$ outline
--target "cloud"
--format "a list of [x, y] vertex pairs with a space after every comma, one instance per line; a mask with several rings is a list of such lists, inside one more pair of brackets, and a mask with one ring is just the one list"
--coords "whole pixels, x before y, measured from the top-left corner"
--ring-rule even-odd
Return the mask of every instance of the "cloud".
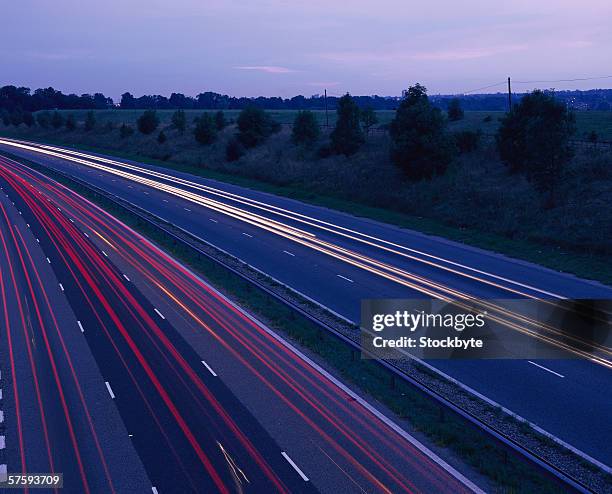
[[297, 72], [294, 70], [289, 68], [278, 66], [236, 66], [235, 69], [242, 70], [247, 70], [258, 71], [273, 74], [279, 74], [290, 73]]

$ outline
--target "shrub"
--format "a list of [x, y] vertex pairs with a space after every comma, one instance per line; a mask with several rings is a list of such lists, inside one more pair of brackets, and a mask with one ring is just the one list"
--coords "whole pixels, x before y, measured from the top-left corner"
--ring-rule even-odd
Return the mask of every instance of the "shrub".
[[447, 112], [450, 121], [456, 121], [460, 120], [464, 118], [464, 112], [461, 106], [460, 100], [458, 98], [454, 98], [449, 101]]
[[208, 145], [213, 143], [216, 139], [217, 135], [217, 129], [212, 117], [209, 113], [204, 113], [197, 119], [194, 134], [194, 135], [197, 142], [204, 145]]
[[378, 118], [376, 113], [371, 107], [367, 107], [360, 112], [360, 119], [366, 134], [370, 134], [369, 133], [370, 128], [378, 123]]
[[365, 141], [363, 133], [360, 126], [360, 111], [357, 105], [351, 96], [348, 93], [338, 100], [337, 117], [336, 125], [330, 136], [332, 147], [335, 153], [349, 156], [355, 153]]
[[7, 110], [3, 109], [0, 109], [0, 121], [6, 126], [10, 125], [10, 117]]
[[45, 129], [49, 127], [51, 122], [51, 116], [49, 112], [47, 111], [44, 111], [37, 113], [36, 118], [38, 124], [41, 128], [45, 128]]
[[591, 132], [586, 133], [586, 138], [590, 143], [595, 144], [598, 142], [599, 138], [599, 137], [596, 131], [592, 130]]
[[183, 109], [179, 109], [173, 113], [171, 120], [172, 124], [178, 131], [182, 133], [186, 130], [187, 124], [186, 114]]
[[528, 178], [540, 191], [548, 193], [548, 206], [554, 204], [554, 194], [560, 174], [573, 155], [570, 140], [575, 131], [575, 116], [567, 109], [566, 105], [541, 91], [536, 90], [524, 96], [502, 120], [496, 138], [498, 148], [502, 161], [514, 172], [525, 172]]
[[107, 132], [112, 132], [113, 128], [114, 130], [114, 126], [113, 122], [109, 120], [105, 123], [104, 128]]
[[10, 115], [10, 122], [13, 126], [18, 127], [22, 122], [23, 124], [23, 115], [21, 111], [22, 110], [14, 110]]
[[407, 95], [401, 102], [389, 129], [391, 140], [391, 159], [410, 178], [414, 180], [429, 178], [435, 175], [444, 173], [451, 160], [455, 150], [453, 141], [446, 129], [446, 122], [440, 110], [432, 106], [427, 96], [426, 88], [417, 83], [407, 91]]
[[51, 124], [54, 129], [58, 129], [64, 125], [64, 118], [58, 111], [54, 111], [51, 118]]
[[130, 126], [123, 123], [120, 128], [119, 131], [121, 139], [122, 138], [126, 138], [134, 134], [134, 129]]
[[162, 131], [160, 131], [157, 138], [157, 142], [160, 144], [162, 144], [166, 142], [167, 140], [167, 138], [165, 134], [162, 129]]
[[317, 156], [320, 158], [327, 158], [333, 155], [334, 151], [330, 144], [323, 144], [317, 151]]
[[93, 111], [91, 111], [91, 110], [87, 112], [84, 125], [84, 129], [87, 131], [91, 131], [95, 127], [96, 121], [95, 115]]
[[238, 131], [237, 138], [245, 148], [249, 148], [254, 147], [262, 143], [271, 135], [280, 130], [280, 125], [276, 122], [262, 109], [254, 107], [248, 107], [241, 111], [238, 118]]
[[35, 125], [35, 121], [34, 117], [32, 113], [28, 111], [27, 111], [23, 113], [22, 118], [23, 122], [27, 127], [31, 127]]
[[295, 144], [305, 144], [309, 145], [315, 142], [320, 133], [319, 125], [314, 114], [310, 111], [306, 110], [307, 111], [299, 111], [294, 120], [292, 134], [292, 139]]
[[227, 123], [225, 119], [225, 116], [223, 111], [220, 110], [215, 113], [215, 117], [214, 117], [217, 130], [220, 131], [224, 129], [226, 127]]
[[234, 137], [227, 143], [226, 150], [226, 160], [229, 162], [237, 161], [239, 159], [245, 154], [245, 149], [241, 142], [238, 138]]
[[76, 122], [74, 114], [71, 113], [67, 115], [65, 123], [66, 128], [68, 131], [72, 131], [76, 129]]
[[492, 121], [492, 116], [490, 115], [486, 115], [488, 116], [484, 117], [483, 122], [486, 122], [487, 123]]
[[155, 110], [147, 110], [138, 118], [137, 123], [138, 130], [143, 134], [148, 135], [155, 131], [159, 124], [159, 119], [157, 115]]
[[460, 153], [469, 153], [475, 151], [480, 146], [481, 133], [480, 131], [464, 130], [453, 133], [453, 135], [455, 142], [457, 148]]

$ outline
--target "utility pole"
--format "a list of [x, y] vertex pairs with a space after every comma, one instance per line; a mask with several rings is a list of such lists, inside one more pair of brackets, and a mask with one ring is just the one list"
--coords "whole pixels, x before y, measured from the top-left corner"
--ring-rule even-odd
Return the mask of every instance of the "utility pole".
[[512, 110], [512, 102], [511, 83], [511, 79], [512, 78], [508, 77], [508, 111], [511, 112]]
[[325, 108], [326, 124], [326, 128], [330, 127], [329, 126], [328, 114], [327, 97], [327, 91], [325, 88], [324, 93]]

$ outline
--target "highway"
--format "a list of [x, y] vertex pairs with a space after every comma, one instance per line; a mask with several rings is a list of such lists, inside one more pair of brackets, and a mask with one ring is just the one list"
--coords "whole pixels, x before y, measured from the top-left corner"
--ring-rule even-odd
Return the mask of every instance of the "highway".
[[[612, 298], [612, 288], [524, 262], [438, 238], [261, 192], [151, 165], [59, 148], [1, 139], [0, 148], [72, 175], [119, 196], [217, 246], [348, 319], [359, 321], [360, 300], [368, 298], [404, 298], [470, 296], [487, 299], [520, 297], [559, 298]], [[601, 424], [609, 423], [612, 405], [609, 395], [600, 391], [610, 386], [611, 368], [583, 359], [574, 358], [554, 361], [501, 360], [487, 361], [431, 361], [431, 365], [496, 403], [509, 409], [599, 461], [612, 465], [612, 451], [609, 434], [601, 434]]]
[[480, 492], [465, 477], [271, 331], [249, 317], [194, 274], [121, 223], [75, 193], [13, 161], [0, 159], [0, 213], [2, 288], [4, 321], [2, 378], [12, 383], [4, 388], [8, 471], [64, 472], [64, 492], [370, 492]]

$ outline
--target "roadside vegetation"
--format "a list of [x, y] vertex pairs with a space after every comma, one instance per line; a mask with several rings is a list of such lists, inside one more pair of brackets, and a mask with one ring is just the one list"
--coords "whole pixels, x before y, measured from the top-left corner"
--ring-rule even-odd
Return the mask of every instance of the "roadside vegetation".
[[464, 112], [458, 100], [449, 102], [448, 114], [431, 105], [425, 88], [417, 84], [409, 89], [396, 112], [376, 112], [358, 106], [348, 93], [339, 100], [337, 113], [326, 128], [320, 112], [304, 111], [281, 114], [252, 107], [239, 111], [195, 112], [186, 109], [169, 112], [122, 110], [36, 112], [29, 127], [22, 115], [2, 114], [0, 134], [98, 150], [266, 190], [476, 245], [612, 284], [612, 149], [598, 143], [608, 130], [604, 121], [587, 143], [575, 144], [570, 139], [581, 138], [581, 121], [597, 122], [592, 115], [572, 114], [548, 94], [537, 91], [523, 98], [510, 113]]

